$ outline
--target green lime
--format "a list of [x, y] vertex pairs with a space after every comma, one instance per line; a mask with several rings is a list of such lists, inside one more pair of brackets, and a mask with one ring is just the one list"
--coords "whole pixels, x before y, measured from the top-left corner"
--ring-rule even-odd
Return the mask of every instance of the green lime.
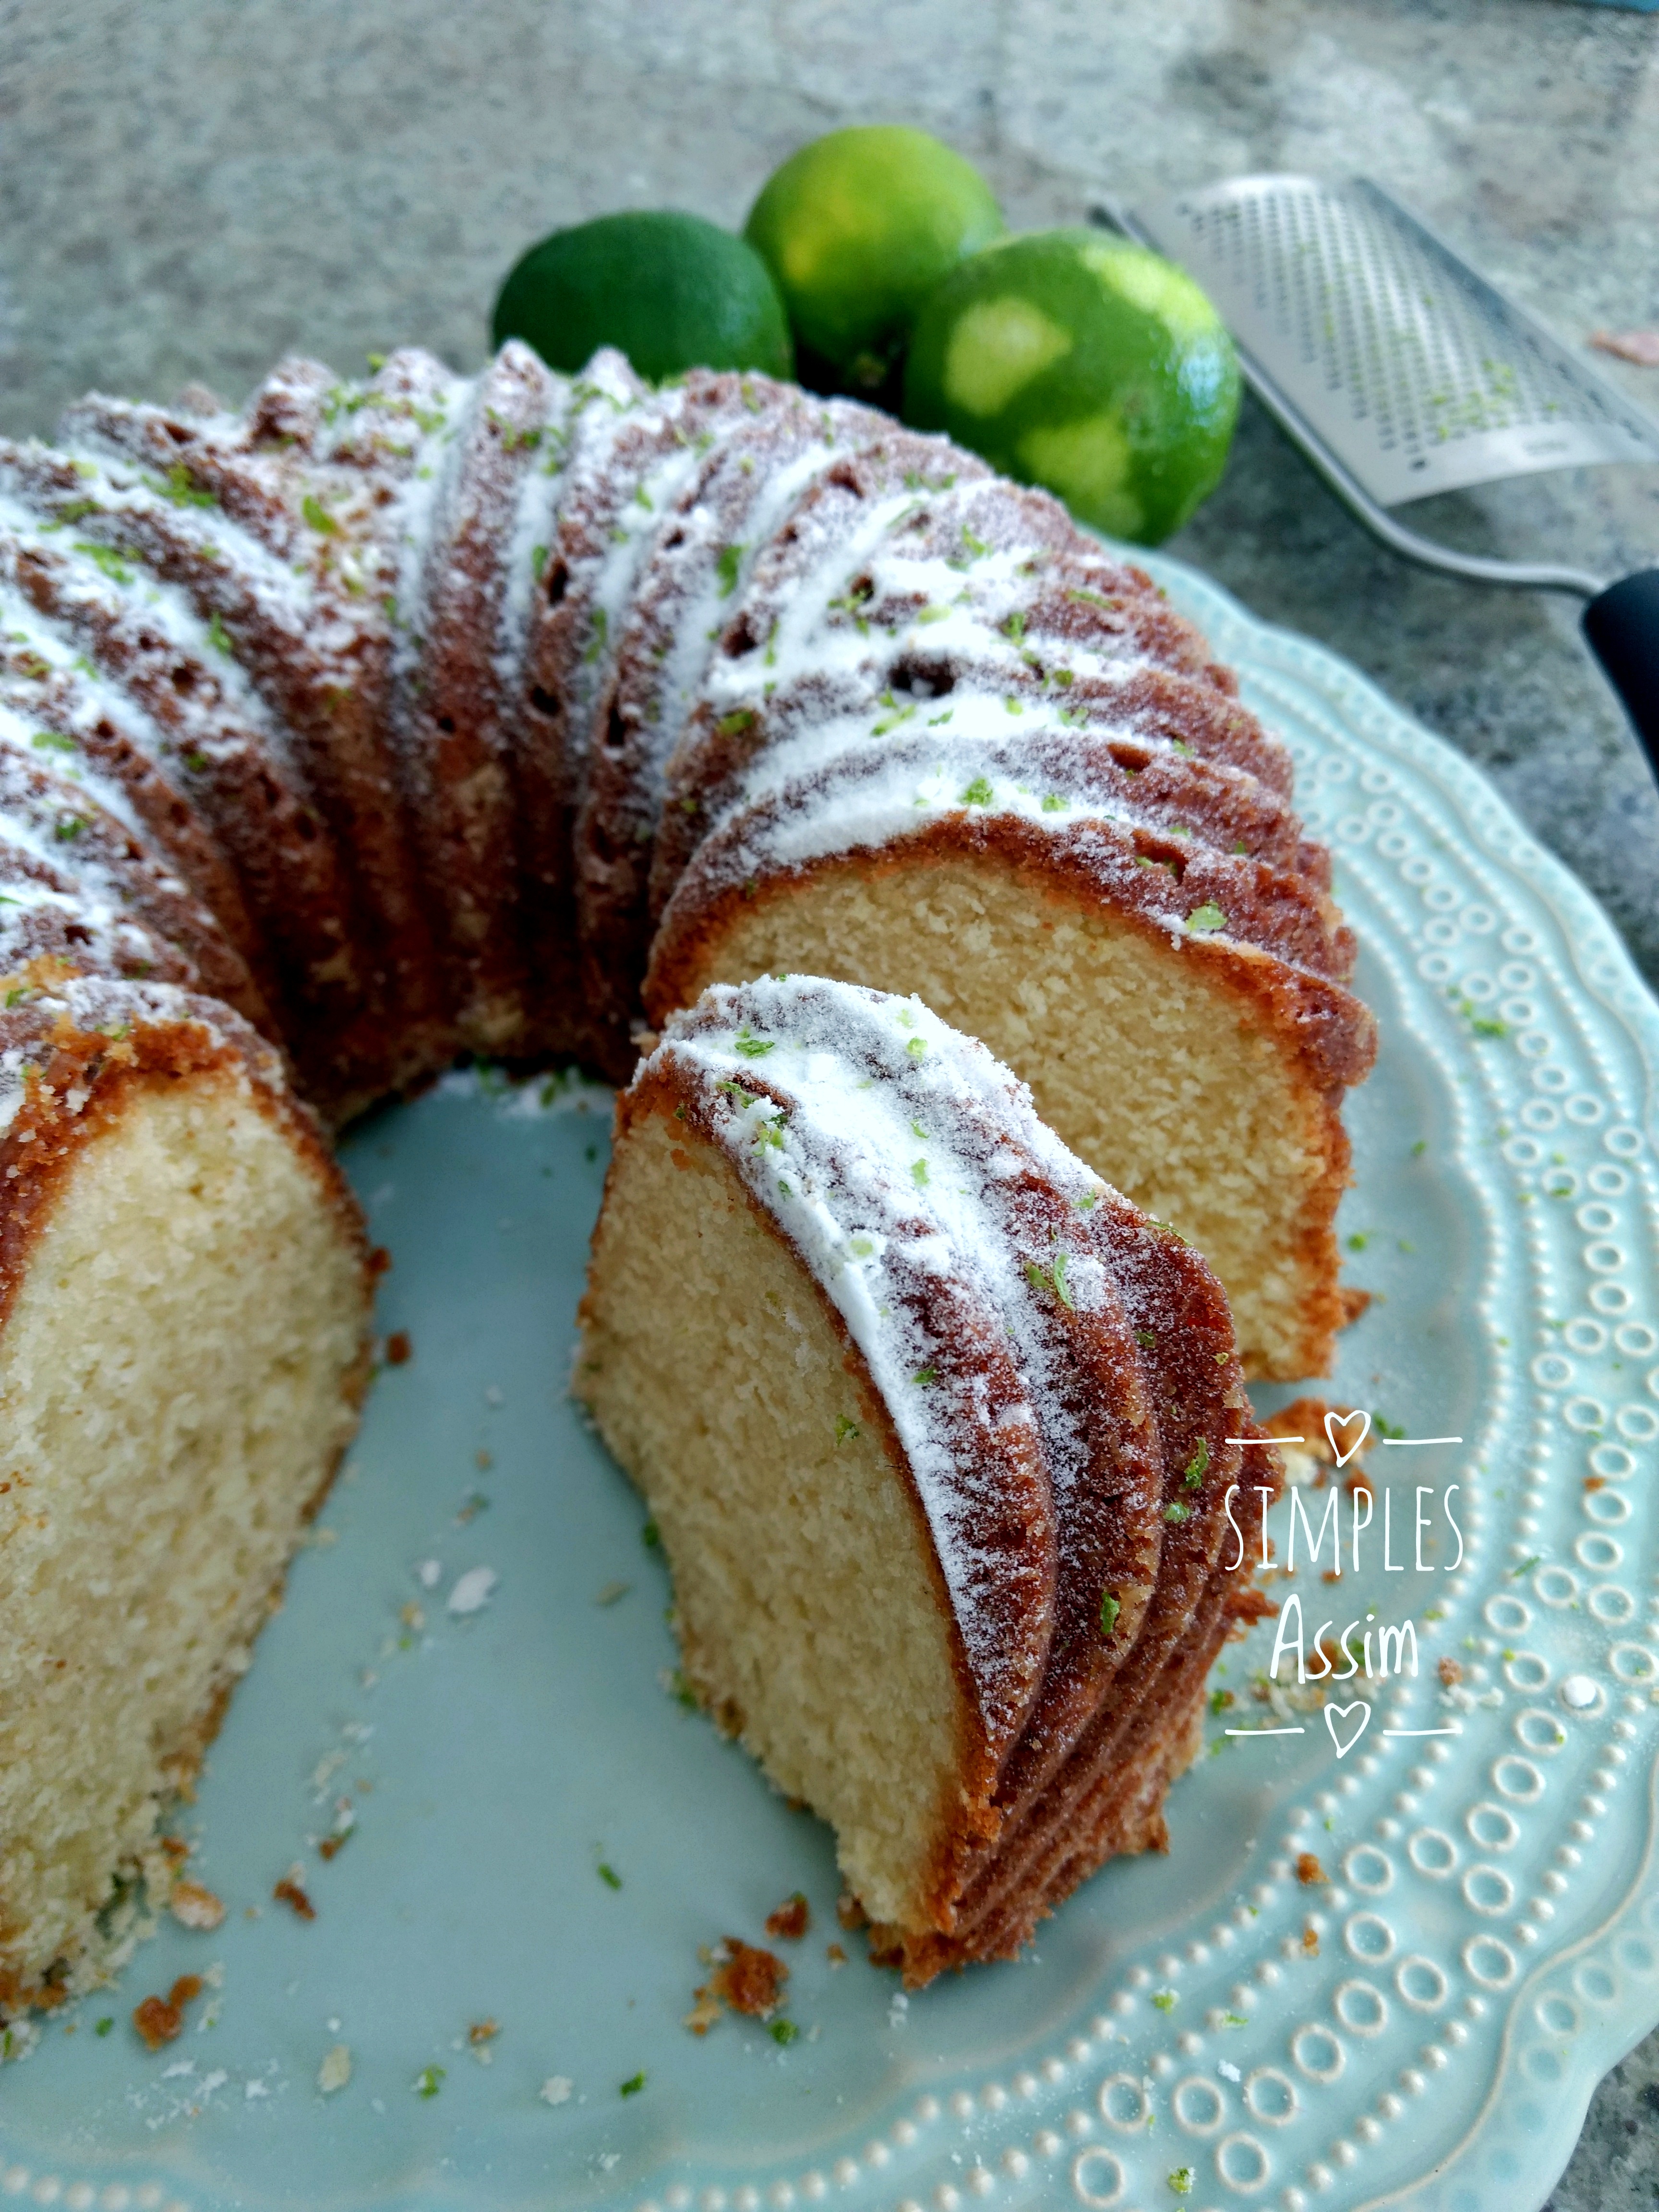
[[878, 390], [901, 355], [924, 298], [961, 262], [1003, 233], [1002, 215], [986, 182], [968, 161], [930, 135], [908, 127], [853, 127], [831, 133], [802, 148], [772, 174], [750, 210], [744, 234], [767, 263], [781, 289], [803, 356], [803, 371], [820, 366], [819, 381], [864, 392]]
[[608, 216], [552, 234], [522, 256], [502, 285], [492, 318], [495, 344], [515, 336], [527, 341], [550, 367], [568, 373], [580, 368], [599, 346], [611, 345], [623, 351], [639, 374], [655, 382], [695, 368], [758, 370], [786, 380], [793, 375], [793, 348], [782, 304], [764, 262], [744, 240], [696, 216], [673, 211], [630, 211]]
[[1088, 228], [1066, 228], [1014, 237], [983, 251], [945, 280], [927, 301], [915, 327], [904, 386], [904, 418], [916, 428], [945, 430], [1006, 473], [1052, 489], [1083, 520], [1118, 537], [1155, 544], [1182, 526], [1220, 479], [1237, 419], [1241, 383], [1233, 343], [1209, 301], [1186, 273], [1152, 252]]

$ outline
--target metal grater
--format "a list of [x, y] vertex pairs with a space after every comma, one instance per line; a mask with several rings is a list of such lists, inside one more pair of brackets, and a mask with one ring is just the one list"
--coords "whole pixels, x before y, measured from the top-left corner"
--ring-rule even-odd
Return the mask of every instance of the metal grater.
[[1612, 582], [1564, 564], [1498, 560], [1448, 549], [1407, 527], [1388, 510], [1432, 494], [1565, 466], [1617, 462], [1659, 464], [1659, 425], [1528, 313], [1474, 271], [1422, 222], [1368, 179], [1335, 185], [1289, 173], [1240, 179], [1164, 197], [1131, 211], [1108, 205], [1097, 216], [1188, 269], [1231, 328], [1245, 376], [1259, 399], [1365, 525], [1395, 552], [1474, 580], [1571, 591], [1587, 600], [1584, 630], [1659, 768], [1659, 568]]
[[1336, 188], [1299, 176], [1262, 176], [1166, 198], [1136, 211], [1138, 225], [1164, 253], [1183, 263], [1214, 301], [1242, 347], [1286, 392], [1375, 501], [1388, 507], [1431, 494], [1542, 470], [1600, 462], [1659, 462], [1659, 426], [1471, 269], [1377, 186], [1364, 179]]

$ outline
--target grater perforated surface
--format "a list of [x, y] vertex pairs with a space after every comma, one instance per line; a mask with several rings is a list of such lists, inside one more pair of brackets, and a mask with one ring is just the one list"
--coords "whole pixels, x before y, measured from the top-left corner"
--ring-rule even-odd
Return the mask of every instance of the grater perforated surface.
[[1210, 295], [1253, 364], [1289, 398], [1375, 500], [1386, 506], [1501, 477], [1586, 463], [1659, 461], [1659, 427], [1530, 317], [1486, 283], [1377, 186], [1360, 179], [1338, 186], [1297, 175], [1261, 175], [1172, 195], [1135, 210], [1135, 224], [1161, 250], [1186, 266]]

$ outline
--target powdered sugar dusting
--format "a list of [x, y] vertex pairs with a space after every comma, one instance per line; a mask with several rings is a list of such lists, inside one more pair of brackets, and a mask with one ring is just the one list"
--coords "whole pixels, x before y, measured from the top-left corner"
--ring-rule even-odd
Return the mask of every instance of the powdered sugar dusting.
[[[1032, 1685], [1010, 1680], [997, 1600], [1006, 1563], [981, 1545], [985, 1485], [999, 1470], [977, 1456], [973, 1440], [987, 1423], [1025, 1431], [1051, 1479], [1066, 1480], [1082, 1451], [1058, 1388], [1058, 1359], [1043, 1303], [1006, 1233], [1006, 1155], [1033, 1162], [1075, 1204], [1104, 1187], [1038, 1122], [1027, 1091], [979, 1044], [947, 1028], [921, 1003], [818, 979], [768, 977], [738, 989], [719, 987], [668, 1026], [658, 1054], [695, 1073], [710, 1103], [716, 1130], [750, 1189], [774, 1216], [842, 1316], [892, 1417], [920, 1492], [988, 1717], [1003, 1711]], [[944, 1310], [956, 1329], [981, 1329], [1012, 1368], [1017, 1387], [994, 1406], [982, 1374], [962, 1368], [939, 1320]], [[1104, 1273], [1081, 1269], [1071, 1295], [1081, 1304], [1105, 1297]], [[927, 1291], [930, 1287], [951, 1293], [945, 1310]]]

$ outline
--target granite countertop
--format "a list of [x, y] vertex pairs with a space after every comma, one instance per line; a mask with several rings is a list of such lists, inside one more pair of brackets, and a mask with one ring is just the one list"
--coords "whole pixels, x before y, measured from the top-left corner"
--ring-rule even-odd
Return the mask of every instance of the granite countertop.
[[[49, 432], [61, 404], [88, 386], [160, 398], [197, 380], [238, 399], [283, 349], [301, 349], [353, 370], [368, 351], [416, 340], [469, 368], [483, 358], [495, 285], [522, 246], [552, 227], [623, 205], [683, 205], [736, 227], [769, 169], [804, 139], [848, 121], [908, 120], [944, 135], [984, 167], [1016, 227], [1079, 221], [1102, 190], [1126, 198], [1257, 168], [1370, 173], [1419, 209], [1483, 269], [1576, 343], [1595, 329], [1659, 325], [1659, 18], [1543, 0], [890, 0], [879, 12], [842, 0], [0, 0], [0, 432]], [[1573, 603], [1464, 584], [1411, 568], [1376, 549], [1249, 402], [1224, 483], [1170, 549], [1212, 573], [1258, 613], [1328, 641], [1488, 771], [1521, 815], [1603, 900], [1649, 979], [1659, 983], [1659, 795], [1613, 699], [1577, 641]], [[1552, 555], [1613, 575], [1659, 558], [1659, 470], [1600, 469], [1442, 497], [1414, 511], [1420, 527], [1472, 550]], [[1659, 2196], [1659, 2036], [1617, 2068], [1593, 2101], [1580, 2148], [1550, 2200], [1559, 2212], [1620, 2212]], [[1659, 414], [1659, 374], [1601, 364]]]

